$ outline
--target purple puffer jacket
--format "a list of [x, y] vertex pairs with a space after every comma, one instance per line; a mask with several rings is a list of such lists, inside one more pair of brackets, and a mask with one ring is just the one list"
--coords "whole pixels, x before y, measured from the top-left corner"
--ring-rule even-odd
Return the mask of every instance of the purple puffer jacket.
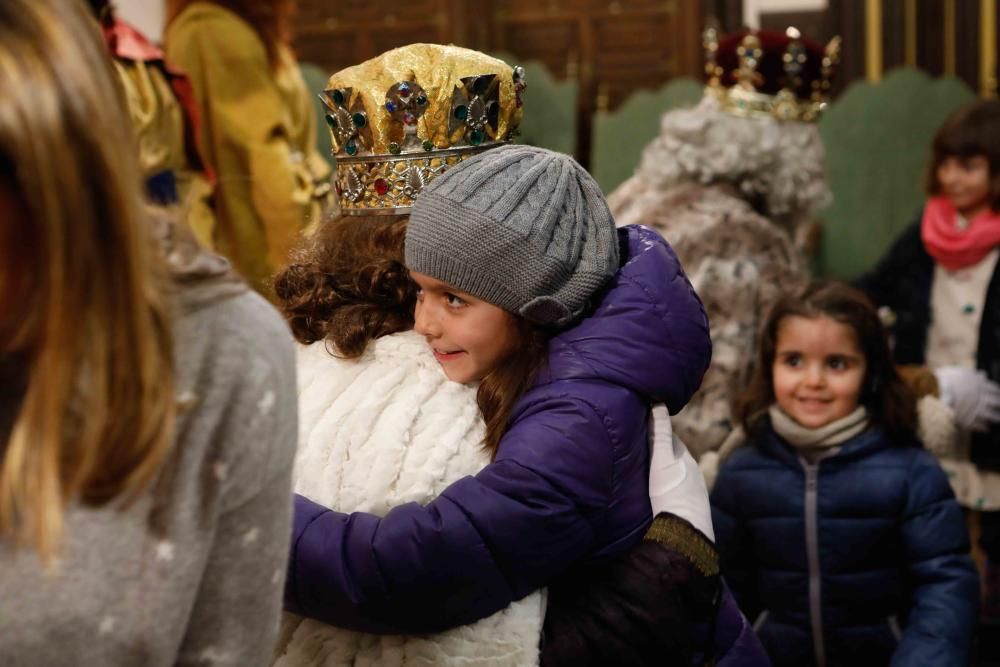
[[[772, 663], [763, 646], [738, 606], [727, 584], [723, 584], [723, 588], [720, 607], [716, 622], [714, 649], [715, 663], [716, 667], [772, 667]], [[705, 664], [704, 661], [697, 664]]]
[[437, 632], [489, 616], [538, 589], [575, 562], [624, 550], [638, 542], [652, 520], [648, 491], [648, 414], [650, 402], [664, 402], [672, 414], [681, 409], [698, 388], [711, 357], [707, 317], [671, 248], [657, 233], [635, 225], [618, 231], [624, 264], [600, 296], [594, 313], [550, 341], [548, 364], [515, 407], [495, 461], [475, 476], [458, 480], [427, 506], [411, 504], [396, 507], [383, 518], [364, 513], [341, 514], [297, 496], [285, 601], [287, 610], [342, 627], [367, 632], [417, 633]]

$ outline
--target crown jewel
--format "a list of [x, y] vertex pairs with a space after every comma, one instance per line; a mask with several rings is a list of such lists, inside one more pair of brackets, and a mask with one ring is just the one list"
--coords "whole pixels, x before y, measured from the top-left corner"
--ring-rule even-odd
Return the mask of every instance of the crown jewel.
[[526, 86], [523, 69], [474, 51], [452, 46], [416, 44], [389, 51], [374, 59], [334, 74], [320, 97], [326, 108], [336, 164], [336, 186], [342, 214], [405, 214], [423, 187], [450, 167], [478, 152], [507, 143], [516, 135], [521, 116], [521, 96]]
[[743, 31], [720, 39], [715, 29], [707, 29], [702, 37], [705, 54], [706, 93], [715, 96], [724, 111], [746, 117], [769, 117], [784, 121], [792, 120], [809, 122], [817, 120], [826, 106], [835, 68], [839, 62], [840, 38], [836, 37], [823, 48], [803, 38], [797, 29], [790, 27], [783, 33], [767, 31]]

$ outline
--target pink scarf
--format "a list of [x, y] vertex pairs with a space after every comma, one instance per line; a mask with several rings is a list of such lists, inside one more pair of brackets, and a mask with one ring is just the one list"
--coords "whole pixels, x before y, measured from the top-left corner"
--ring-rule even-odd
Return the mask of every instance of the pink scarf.
[[987, 256], [1000, 242], [1000, 215], [989, 209], [970, 220], [967, 229], [961, 230], [956, 226], [957, 212], [948, 198], [939, 196], [929, 199], [924, 208], [921, 225], [921, 237], [927, 251], [935, 261], [949, 271], [954, 271], [975, 265]]

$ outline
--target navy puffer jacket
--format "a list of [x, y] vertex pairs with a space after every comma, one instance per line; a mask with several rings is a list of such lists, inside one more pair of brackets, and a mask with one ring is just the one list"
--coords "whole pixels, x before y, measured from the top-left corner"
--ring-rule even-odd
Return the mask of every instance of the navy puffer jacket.
[[722, 564], [722, 570], [776, 665], [802, 667], [815, 665], [859, 667], [865, 665], [956, 667], [969, 665], [970, 642], [978, 605], [978, 577], [969, 554], [969, 542], [963, 515], [937, 462], [915, 442], [895, 444], [879, 430], [870, 430], [846, 442], [831, 455], [810, 464], [769, 429], [749, 445], [735, 452], [721, 469], [712, 493], [713, 518]]
[[368, 632], [436, 632], [487, 617], [539, 588], [577, 562], [623, 551], [639, 541], [652, 520], [648, 491], [648, 414], [650, 402], [664, 402], [673, 413], [682, 408], [699, 386], [710, 359], [711, 344], [705, 312], [670, 246], [651, 229], [631, 227], [619, 230], [624, 264], [599, 297], [594, 313], [550, 341], [547, 366], [516, 405], [494, 461], [475, 476], [458, 480], [426, 507], [412, 503], [397, 507], [381, 518], [366, 513], [339, 514], [297, 495], [285, 602], [288, 610], [342, 627]]

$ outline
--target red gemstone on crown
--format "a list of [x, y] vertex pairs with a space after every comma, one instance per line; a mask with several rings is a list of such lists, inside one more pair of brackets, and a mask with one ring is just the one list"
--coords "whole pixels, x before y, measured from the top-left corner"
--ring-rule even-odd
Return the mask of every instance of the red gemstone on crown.
[[374, 187], [379, 196], [384, 196], [388, 192], [390, 185], [385, 179], [379, 178], [374, 181]]
[[417, 119], [415, 115], [409, 112], [405, 112], [403, 116], [403, 120], [405, 124], [410, 125], [414, 125]]

